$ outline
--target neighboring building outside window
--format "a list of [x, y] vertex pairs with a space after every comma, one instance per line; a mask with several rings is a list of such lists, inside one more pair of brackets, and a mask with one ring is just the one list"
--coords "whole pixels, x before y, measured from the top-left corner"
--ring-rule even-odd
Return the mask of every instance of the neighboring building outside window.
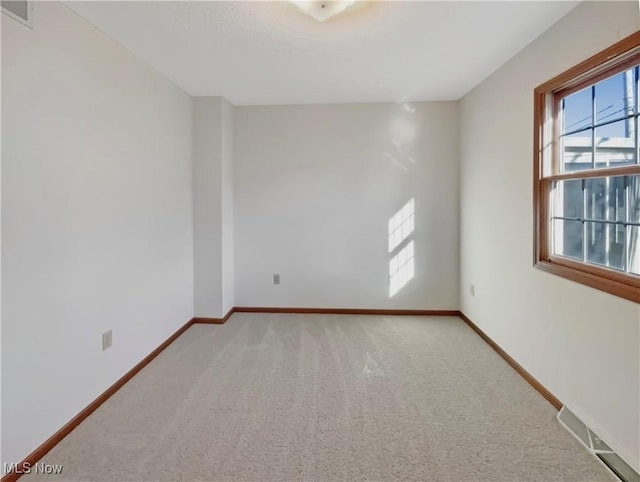
[[542, 269], [640, 303], [640, 158], [639, 154], [640, 72], [640, 33], [636, 33], [535, 89], [534, 106], [534, 157], [535, 265]]

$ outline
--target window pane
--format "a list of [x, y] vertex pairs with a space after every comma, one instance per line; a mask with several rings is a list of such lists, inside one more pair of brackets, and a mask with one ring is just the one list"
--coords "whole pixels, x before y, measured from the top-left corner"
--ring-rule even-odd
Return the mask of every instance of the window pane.
[[586, 227], [587, 241], [586, 246], [587, 262], [620, 270], [624, 269], [624, 233], [616, 238], [617, 225], [612, 224], [593, 222], [586, 222]]
[[635, 154], [635, 140], [634, 136], [635, 122], [634, 118], [624, 120], [596, 128], [595, 132], [596, 158], [596, 168], [613, 167], [632, 164], [636, 163]]
[[[571, 218], [583, 218], [583, 180], [568, 180], [555, 183], [554, 188], [554, 209], [553, 213], [554, 217]], [[555, 219], [553, 227], [554, 231], [554, 254], [561, 255], [583, 261], [583, 249], [582, 242], [583, 230], [581, 221], [566, 219]]]
[[599, 223], [587, 223], [586, 229], [587, 237], [587, 261], [591, 263], [600, 264], [600, 265], [604, 264], [604, 244], [603, 225]]
[[585, 180], [587, 207], [586, 214], [586, 218], [600, 220], [625, 221], [626, 212], [625, 207], [626, 202], [625, 193], [625, 177], [619, 175], [618, 177], [600, 178], [589, 179]]
[[555, 213], [556, 216], [569, 217], [583, 217], [583, 203], [582, 180], [569, 180], [567, 181], [561, 181], [556, 184], [556, 203], [557, 209]]
[[[640, 226], [628, 226], [629, 239], [628, 241], [629, 259], [629, 272], [640, 275]], [[629, 222], [634, 223], [640, 223], [640, 176], [629, 176], [629, 183], [628, 187], [629, 191], [630, 206], [629, 213]]]
[[596, 131], [595, 135], [596, 139], [596, 146], [597, 142], [601, 142], [612, 139], [619, 138], [626, 138], [633, 141], [633, 136], [634, 128], [633, 118], [629, 118], [620, 120], [596, 127]]
[[592, 126], [592, 95], [591, 88], [587, 88], [583, 90], [572, 94], [562, 100], [563, 124], [562, 132], [565, 133]]
[[[640, 143], [639, 141], [636, 145], [635, 153], [635, 157], [636, 163], [640, 164]], [[635, 117], [635, 133], [636, 131], [637, 133], [640, 128], [640, 117]], [[639, 138], [640, 138], [640, 137], [636, 137]]]
[[635, 104], [635, 111], [636, 113], [640, 113], [640, 88], [639, 90], [640, 84], [640, 66], [636, 66], [633, 70], [634, 71], [635, 91], [634, 89], [636, 103]]
[[625, 116], [633, 113], [634, 97], [634, 73], [632, 69], [604, 80], [595, 85], [596, 107], [596, 123], [599, 123], [623, 118]]
[[607, 215], [606, 192], [606, 178], [597, 178], [595, 179], [586, 179], [586, 194], [587, 208], [586, 217], [592, 219], [597, 219], [601, 220], [605, 219], [609, 219]]
[[563, 160], [562, 172], [573, 172], [592, 168], [592, 159], [593, 155], [592, 146], [592, 128], [562, 137], [562, 144]]
[[630, 247], [635, 248], [631, 250], [630, 265], [630, 272], [637, 275], [640, 275], [640, 254], [638, 251], [638, 247], [640, 244], [640, 227], [634, 226], [630, 228]]
[[553, 227], [554, 231], [554, 254], [583, 261], [583, 233], [582, 222], [570, 220], [555, 219]]
[[625, 221], [626, 217], [626, 196], [625, 191], [626, 181], [625, 177], [619, 176], [621, 177], [611, 177], [609, 183], [609, 207], [610, 211], [609, 215], [609, 219], [617, 221]]

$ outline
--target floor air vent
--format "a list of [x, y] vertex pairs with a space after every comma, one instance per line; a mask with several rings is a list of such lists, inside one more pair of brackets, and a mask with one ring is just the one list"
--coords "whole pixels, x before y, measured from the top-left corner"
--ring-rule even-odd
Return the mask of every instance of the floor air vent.
[[624, 482], [640, 482], [640, 475], [579, 419], [565, 406], [563, 406], [557, 416], [558, 421], [596, 457], [620, 479]]

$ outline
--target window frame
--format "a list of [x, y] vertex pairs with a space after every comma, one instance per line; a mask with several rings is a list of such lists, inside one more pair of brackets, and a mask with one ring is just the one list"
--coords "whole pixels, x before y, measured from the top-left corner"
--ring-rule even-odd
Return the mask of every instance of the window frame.
[[533, 194], [534, 216], [534, 266], [539, 269], [609, 293], [640, 304], [640, 276], [574, 260], [552, 254], [550, 196], [554, 182], [569, 179], [583, 179], [630, 175], [640, 175], [640, 163], [630, 166], [601, 168], [565, 173], [560, 172], [559, 119], [559, 105], [562, 98], [640, 63], [640, 30], [539, 86], [534, 89], [534, 151]]

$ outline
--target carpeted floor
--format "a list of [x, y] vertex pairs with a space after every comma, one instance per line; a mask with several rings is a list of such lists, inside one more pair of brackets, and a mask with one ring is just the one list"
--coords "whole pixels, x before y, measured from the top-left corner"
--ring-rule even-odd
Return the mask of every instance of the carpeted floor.
[[231, 480], [256, 481], [412, 480], [435, 481], [616, 481], [555, 421], [555, 410], [458, 318], [249, 314], [235, 314], [224, 326], [194, 325], [58, 445], [40, 462], [65, 465], [62, 476], [25, 476], [22, 480], [126, 481]]

